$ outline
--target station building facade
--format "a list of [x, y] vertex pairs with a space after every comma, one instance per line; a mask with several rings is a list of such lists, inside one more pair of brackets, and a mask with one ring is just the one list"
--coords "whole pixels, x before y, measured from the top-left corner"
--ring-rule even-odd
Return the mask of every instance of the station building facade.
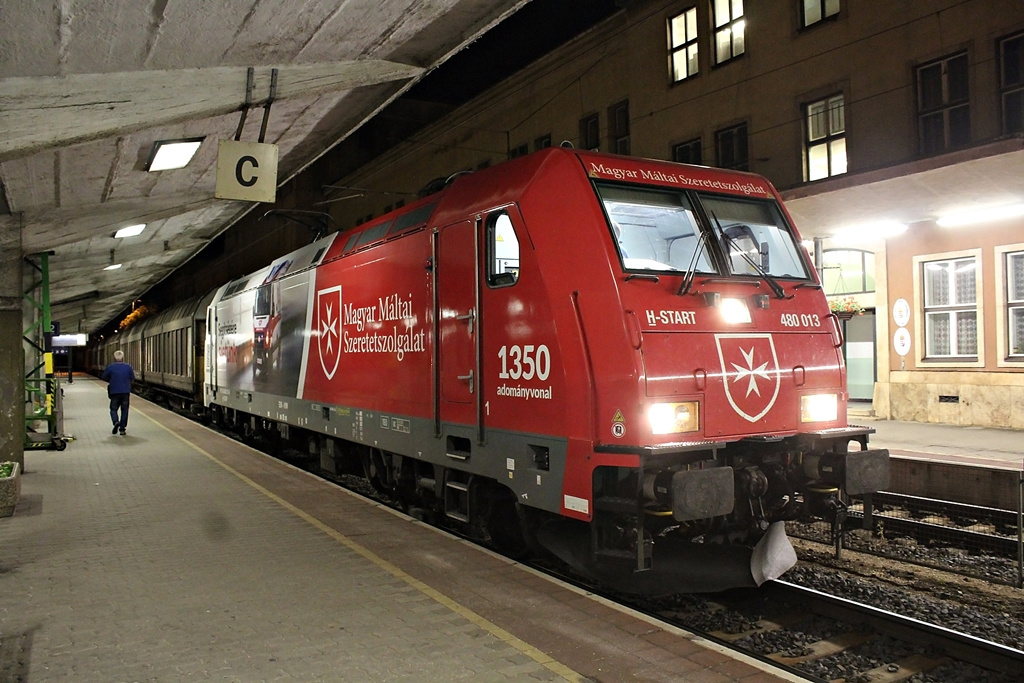
[[1024, 429], [1024, 4], [1018, 0], [917, 0], [908, 3], [867, 0], [682, 0], [628, 0], [614, 16], [461, 106], [372, 162], [328, 186], [328, 205], [338, 225], [352, 227], [408, 201], [421, 188], [457, 172], [477, 169], [542, 148], [561, 144], [622, 154], [752, 171], [768, 177], [782, 193], [814, 257], [831, 303], [844, 314], [850, 395], [882, 418]]

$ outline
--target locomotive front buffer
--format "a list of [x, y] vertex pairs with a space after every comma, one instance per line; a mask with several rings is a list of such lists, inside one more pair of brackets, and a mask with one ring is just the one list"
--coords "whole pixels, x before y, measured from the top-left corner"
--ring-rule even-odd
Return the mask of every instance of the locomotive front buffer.
[[[705, 441], [644, 447], [598, 446], [596, 452], [639, 455], [639, 468], [599, 467], [594, 470], [594, 517], [590, 527], [589, 558], [581, 539], [569, 529], [543, 528], [539, 540], [561, 557], [603, 583], [633, 592], [659, 594], [674, 586], [686, 586], [687, 591], [704, 592], [740, 585], [754, 586], [782, 575], [796, 563], [796, 556], [785, 533], [785, 521], [824, 519], [838, 535], [851, 499], [885, 489], [889, 484], [889, 451], [867, 448], [867, 437], [874, 429], [853, 426], [785, 436], [756, 436], [732, 442]], [[850, 442], [856, 442], [861, 448], [850, 450]]]

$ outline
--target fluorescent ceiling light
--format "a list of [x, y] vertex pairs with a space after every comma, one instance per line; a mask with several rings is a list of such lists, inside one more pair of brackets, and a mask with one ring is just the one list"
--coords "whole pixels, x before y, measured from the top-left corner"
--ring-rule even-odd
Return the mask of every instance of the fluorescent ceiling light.
[[142, 233], [146, 226], [143, 222], [142, 224], [131, 225], [120, 229], [114, 234], [114, 238], [122, 238], [136, 236]]
[[189, 139], [155, 141], [144, 170], [151, 172], [182, 168], [189, 163], [201, 144], [204, 138], [193, 138]]
[[941, 217], [936, 221], [939, 226], [946, 227], [954, 227], [1024, 216], [1024, 203], [985, 207], [948, 214]]
[[860, 241], [876, 239], [884, 239], [901, 234], [907, 230], [907, 225], [893, 220], [881, 220], [845, 226], [835, 233], [834, 238], [845, 241]]
[[109, 271], [110, 271], [118, 269], [122, 267], [122, 264], [118, 263], [119, 264], [113, 264], [106, 267], [102, 270]]

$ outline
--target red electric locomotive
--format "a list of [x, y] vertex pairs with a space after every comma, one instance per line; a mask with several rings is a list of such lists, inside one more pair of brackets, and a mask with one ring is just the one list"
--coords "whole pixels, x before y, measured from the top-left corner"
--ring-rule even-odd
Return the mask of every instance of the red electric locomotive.
[[[348, 233], [328, 236], [217, 292], [208, 310], [205, 401], [217, 413], [306, 430], [326, 467], [356, 463], [373, 482], [412, 509], [433, 512], [510, 548], [544, 548], [603, 582], [636, 592], [708, 591], [775, 578], [796, 561], [782, 524], [810, 506], [843, 506], [847, 496], [872, 492], [888, 484], [888, 452], [867, 449], [867, 429], [847, 426], [841, 331], [777, 193], [765, 179], [751, 174], [554, 148], [461, 176], [441, 191]], [[252, 333], [264, 282], [273, 282], [280, 316], [277, 359], [272, 372], [252, 372]]]

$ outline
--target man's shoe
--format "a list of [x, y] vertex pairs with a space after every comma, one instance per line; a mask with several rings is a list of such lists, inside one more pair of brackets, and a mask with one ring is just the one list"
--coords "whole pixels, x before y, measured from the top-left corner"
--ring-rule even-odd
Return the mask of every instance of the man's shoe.
[[125, 428], [120, 430], [120, 435], [123, 436], [126, 434]]
[[118, 426], [116, 425], [114, 425], [111, 433], [112, 435], [116, 435], [118, 431]]

